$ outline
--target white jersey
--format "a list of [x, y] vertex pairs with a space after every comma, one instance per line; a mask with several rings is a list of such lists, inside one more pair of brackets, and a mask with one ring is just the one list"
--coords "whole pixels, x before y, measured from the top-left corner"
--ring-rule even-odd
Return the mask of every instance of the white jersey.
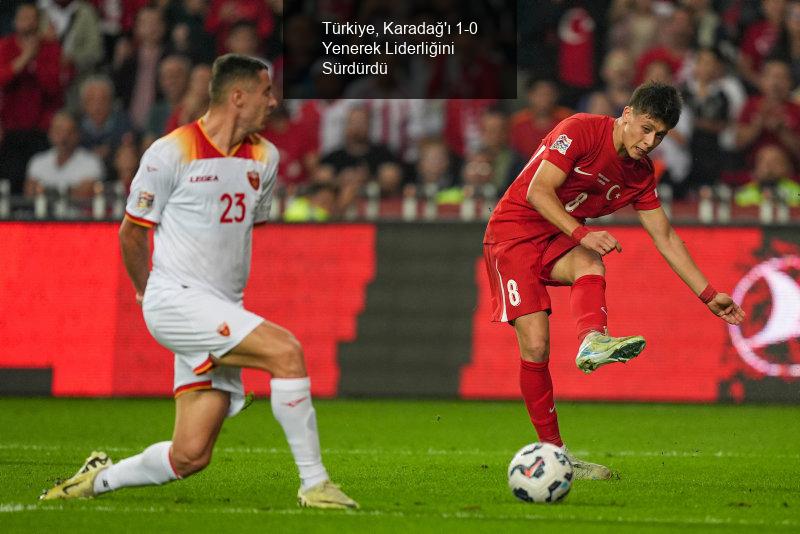
[[132, 185], [126, 208], [126, 218], [137, 224], [155, 228], [152, 279], [167, 279], [189, 287], [200, 288], [232, 302], [240, 302], [250, 269], [252, 226], [267, 220], [278, 164], [278, 150], [259, 134], [250, 136], [226, 158], [206, 135], [200, 121], [179, 128], [156, 142], [144, 153]]

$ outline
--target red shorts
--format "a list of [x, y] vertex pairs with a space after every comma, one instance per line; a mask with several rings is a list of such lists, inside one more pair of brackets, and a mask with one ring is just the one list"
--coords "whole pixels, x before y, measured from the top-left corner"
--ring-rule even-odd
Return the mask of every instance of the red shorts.
[[560, 233], [542, 238], [533, 238], [525, 237], [492, 244], [484, 244], [484, 257], [490, 282], [492, 306], [492, 322], [509, 322], [518, 317], [540, 311], [550, 312], [551, 302], [546, 285], [564, 285], [550, 278], [552, 269], [557, 260], [577, 245], [567, 234]]

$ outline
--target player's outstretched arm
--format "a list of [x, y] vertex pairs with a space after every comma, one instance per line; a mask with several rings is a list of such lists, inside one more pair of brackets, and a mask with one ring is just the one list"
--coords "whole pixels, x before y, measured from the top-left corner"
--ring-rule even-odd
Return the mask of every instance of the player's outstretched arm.
[[662, 208], [651, 210], [637, 211], [639, 218], [643, 226], [652, 238], [657, 249], [665, 259], [672, 269], [706, 305], [714, 314], [731, 324], [739, 324], [746, 317], [743, 311], [728, 294], [716, 292], [692, 259], [684, 244], [671, 225]]
[[543, 217], [583, 246], [600, 254], [604, 255], [615, 249], [622, 253], [622, 248], [618, 241], [607, 231], [590, 231], [567, 212], [555, 191], [566, 180], [566, 174], [555, 165], [544, 159], [537, 170], [529, 186], [526, 199], [530, 205], [540, 213]]
[[121, 250], [124, 264], [135, 288], [137, 302], [141, 304], [149, 274], [149, 261], [150, 257], [148, 228], [135, 223], [126, 217], [120, 226], [119, 235]]

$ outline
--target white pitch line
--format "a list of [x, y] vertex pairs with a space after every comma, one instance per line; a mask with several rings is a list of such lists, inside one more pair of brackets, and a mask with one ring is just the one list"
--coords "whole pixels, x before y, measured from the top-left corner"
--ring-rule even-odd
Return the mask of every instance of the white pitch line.
[[[591, 456], [601, 458], [628, 457], [723, 458], [762, 458], [764, 454], [729, 451], [686, 451], [672, 450], [650, 451], [624, 450], [620, 451], [575, 450], [571, 452], [578, 456]], [[362, 449], [338, 449], [328, 448], [322, 450], [323, 454], [369, 456], [387, 455], [466, 456], [501, 456], [509, 454], [509, 450], [460, 449], [453, 450], [428, 448], [423, 450], [374, 448]], [[229, 454], [269, 454], [282, 455], [291, 453], [288, 448], [276, 447], [223, 447], [216, 447], [215, 452]], [[0, 444], [0, 450], [11, 450], [51, 452], [68, 450], [84, 450], [76, 446], [66, 446], [11, 443]], [[128, 447], [111, 446], [105, 447], [93, 447], [108, 452], [135, 452], [143, 449], [146, 445], [139, 448], [134, 446]], [[769, 453], [770, 457], [778, 459], [800, 459], [800, 453]]]
[[[421, 519], [435, 517], [443, 519], [520, 521], [525, 520], [595, 522], [600, 523], [671, 525], [722, 525], [760, 527], [777, 526], [795, 527], [800, 526], [800, 522], [790, 520], [772, 521], [723, 518], [708, 516], [701, 518], [676, 517], [672, 518], [644, 517], [637, 518], [593, 516], [568, 514], [550, 515], [533, 514], [515, 515], [494, 515], [463, 511], [455, 512], [408, 513], [400, 511], [368, 510], [347, 510], [338, 513], [356, 518], [382, 517], [413, 518]], [[80, 509], [53, 504], [45, 504], [1, 503], [0, 513], [49, 512], [72, 512], [131, 513], [162, 514], [187, 513], [192, 515], [207, 514], [252, 515], [316, 515], [323, 516], [331, 514], [325, 511], [295, 508], [287, 509], [229, 508], [206, 508], [198, 509], [186, 507], [169, 508], [154, 506], [137, 507], [129, 506], [96, 505], [92, 504]]]

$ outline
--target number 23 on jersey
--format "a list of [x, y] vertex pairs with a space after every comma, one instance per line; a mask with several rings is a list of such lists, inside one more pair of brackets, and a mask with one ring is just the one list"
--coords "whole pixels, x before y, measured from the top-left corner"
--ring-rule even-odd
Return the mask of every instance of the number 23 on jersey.
[[239, 223], [244, 221], [246, 213], [246, 206], [244, 202], [245, 197], [245, 193], [235, 193], [232, 195], [228, 193], [221, 194], [220, 200], [225, 208], [220, 218], [220, 223], [224, 224], [231, 223]]

